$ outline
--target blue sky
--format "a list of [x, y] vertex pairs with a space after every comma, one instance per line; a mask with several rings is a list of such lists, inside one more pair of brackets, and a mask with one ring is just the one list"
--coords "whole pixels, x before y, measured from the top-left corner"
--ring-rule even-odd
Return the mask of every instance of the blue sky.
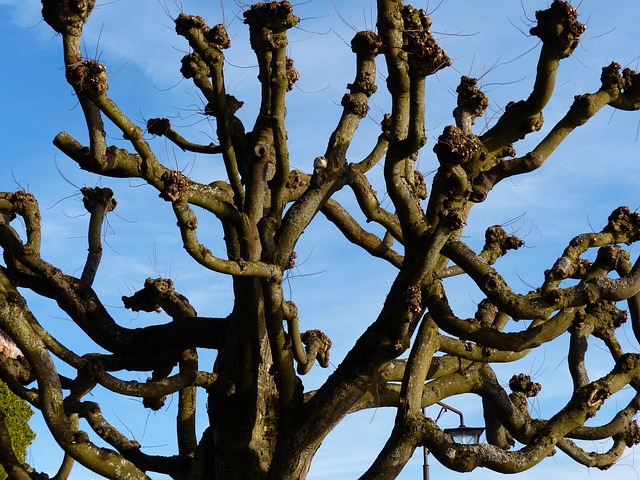
[[[99, 184], [113, 188], [120, 202], [105, 231], [105, 254], [95, 287], [122, 325], [136, 327], [159, 321], [155, 315], [136, 315], [121, 308], [120, 296], [140, 288], [146, 276], [170, 276], [203, 316], [226, 315], [231, 305], [229, 282], [198, 267], [184, 254], [170, 207], [152, 189], [133, 182], [102, 179], [83, 173], [51, 145], [52, 138], [63, 129], [84, 141], [82, 116], [63, 75], [60, 39], [40, 19], [40, 2], [33, 0], [1, 0], [0, 53], [5, 72], [0, 78], [5, 121], [0, 132], [4, 150], [0, 164], [0, 190], [29, 189], [39, 199], [44, 224], [43, 257], [72, 274], [83, 266], [87, 221], [76, 187]], [[640, 208], [638, 150], [639, 114], [606, 110], [573, 134], [542, 168], [530, 175], [500, 184], [485, 203], [475, 207], [465, 234], [472, 248], [482, 247], [484, 229], [498, 223], [526, 240], [527, 247], [499, 261], [498, 268], [520, 292], [541, 283], [543, 269], [549, 268], [574, 235], [603, 227], [610, 212], [619, 205]], [[491, 104], [488, 115], [477, 122], [477, 132], [509, 101], [527, 97], [537, 58], [536, 40], [526, 35], [535, 10], [547, 7], [548, 1], [515, 0], [414, 2], [431, 13], [433, 28], [455, 65], [428, 80], [428, 145], [421, 154], [419, 168], [427, 174], [437, 167], [431, 148], [444, 126], [453, 122], [454, 92], [461, 74], [479, 77]], [[180, 8], [171, 0], [107, 1], [100, 1], [85, 31], [86, 57], [97, 58], [108, 67], [111, 96], [131, 118], [143, 123], [147, 118], [167, 116], [193, 139], [206, 142], [212, 128], [200, 114], [202, 103], [189, 82], [180, 79], [179, 62], [188, 47], [174, 32], [167, 10], [175, 16]], [[291, 35], [290, 52], [302, 77], [289, 97], [287, 122], [293, 166], [310, 172], [314, 158], [323, 153], [330, 133], [340, 115], [340, 99], [354, 74], [354, 60], [347, 45], [356, 29], [372, 28], [375, 16], [371, 0], [341, 2], [311, 0], [295, 6], [302, 23]], [[322, 217], [305, 234], [298, 247], [298, 267], [288, 280], [292, 298], [300, 308], [303, 328], [320, 328], [333, 339], [332, 362], [336, 366], [380, 308], [393, 271], [385, 263], [371, 260], [342, 239]], [[574, 95], [598, 89], [600, 68], [615, 60], [636, 69], [640, 52], [640, 33], [635, 22], [640, 14], [640, 3], [628, 0], [582, 0], [579, 9], [587, 30], [574, 56], [562, 62], [556, 93], [546, 112], [543, 132], [516, 145], [519, 153], [529, 151], [567, 110]], [[366, 469], [392, 427], [393, 411], [361, 411], [330, 435], [316, 457], [309, 479], [354, 479]], [[249, 125], [256, 110], [256, 68], [236, 3], [226, 1], [181, 0], [184, 11], [204, 16], [210, 25], [225, 22], [232, 34], [233, 47], [227, 51], [226, 80], [228, 90], [247, 103], [240, 112]], [[567, 399], [566, 338], [562, 338], [543, 351], [533, 353], [519, 365], [504, 365], [498, 370], [505, 383], [513, 373], [528, 372], [544, 386], [533, 407], [544, 417], [554, 413]], [[104, 415], [153, 453], [172, 452], [171, 426], [174, 404], [157, 413], [147, 413], [136, 400], [119, 399], [103, 407]], [[514, 477], [521, 480], [562, 473], [563, 479], [612, 476], [626, 480], [639, 478], [632, 451], [606, 474], [576, 465], [561, 454], [544, 461], [537, 469]], [[182, 153], [159, 139], [153, 143], [161, 160], [207, 183], [222, 176], [215, 160]], [[29, 303], [40, 320], [68, 345], [86, 353], [93, 349], [51, 303], [32, 298]], [[377, 123], [388, 104], [380, 77], [379, 92], [348, 156], [355, 161], [368, 151], [379, 130]], [[39, 435], [28, 456], [34, 468], [54, 473], [61, 458], [39, 421], [33, 420]], [[456, 279], [447, 290], [459, 316], [471, 315], [481, 297], [475, 287]], [[477, 398], [460, 397], [447, 402], [464, 410], [468, 425], [481, 423]], [[594, 344], [589, 356], [592, 378], [607, 372], [611, 364]], [[224, 253], [215, 222], [201, 217], [201, 224], [212, 225], [207, 241], [214, 253]], [[307, 389], [321, 384], [332, 368], [315, 368], [304, 381]], [[422, 455], [416, 455], [399, 478], [414, 479], [421, 475]], [[434, 478], [457, 479], [462, 476], [442, 470], [433, 458], [431, 472]], [[73, 480], [98, 478], [77, 465]], [[457, 417], [449, 412], [440, 420], [443, 426], [456, 426]], [[476, 471], [473, 479], [496, 478], [493, 472]], [[638, 351], [629, 328], [628, 333], [626, 348]], [[610, 402], [616, 407], [624, 404], [625, 393]], [[209, 368], [212, 359], [203, 354], [201, 368]], [[381, 171], [372, 171], [372, 182], [380, 184]], [[339, 197], [349, 206], [354, 202], [346, 192]], [[112, 129], [111, 142], [124, 145]], [[110, 398], [103, 392], [96, 392], [96, 399]]]

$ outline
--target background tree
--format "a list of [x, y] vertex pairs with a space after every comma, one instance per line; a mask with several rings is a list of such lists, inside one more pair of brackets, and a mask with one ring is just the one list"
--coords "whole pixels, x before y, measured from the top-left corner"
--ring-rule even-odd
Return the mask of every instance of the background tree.
[[[0, 480], [8, 478], [7, 471], [14, 469], [22, 469], [26, 458], [27, 449], [36, 436], [27, 422], [34, 412], [25, 401], [14, 394], [4, 382], [0, 381], [0, 450], [6, 470], [0, 466]], [[3, 357], [3, 363], [9, 366], [14, 362], [19, 362], [18, 357], [23, 358], [15, 344], [0, 331], [0, 347]]]
[[[627, 386], [636, 389], [639, 357], [622, 349], [615, 333], [626, 317], [617, 302], [628, 302], [634, 331], [638, 332], [637, 294], [640, 289], [639, 267], [620, 246], [637, 242], [640, 216], [626, 207], [615, 209], [603, 231], [575, 236], [539, 286], [518, 294], [491, 265], [523, 242], [496, 225], [487, 229], [485, 246], [473, 251], [462, 234], [473, 205], [483, 202], [498, 182], [538, 169], [569, 134], [607, 105], [622, 110], [638, 109], [638, 74], [613, 63], [603, 69], [601, 89], [577, 97], [568, 112], [543, 138], [517, 152], [512, 144], [542, 128], [542, 110], [551, 98], [559, 63], [573, 52], [584, 29], [571, 5], [558, 1], [537, 15], [531, 34], [542, 41], [535, 83], [526, 100], [510, 103], [486, 131], [474, 133], [473, 125], [489, 104], [474, 78], [461, 78], [454, 125], [445, 128], [434, 149], [439, 165], [429, 189], [415, 163], [425, 141], [425, 79], [450, 65], [450, 60], [434, 40], [426, 13], [396, 1], [378, 1], [377, 32], [358, 32], [351, 43], [356, 59], [356, 77], [342, 101], [343, 113], [323, 154], [315, 159], [311, 174], [292, 169], [285, 127], [285, 98], [299, 76], [287, 54], [288, 32], [300, 22], [287, 1], [248, 6], [244, 16], [259, 67], [260, 109], [251, 127], [239, 119], [240, 101], [225, 90], [223, 52], [231, 43], [222, 24], [209, 28], [202, 18], [181, 14], [176, 18], [176, 31], [188, 41], [191, 51], [182, 62], [181, 74], [193, 82], [206, 102], [202, 112], [214, 120], [216, 143], [195, 144], [182, 137], [165, 117], [148, 120], [145, 131], [129, 119], [108, 96], [106, 67], [82, 54], [81, 37], [94, 1], [43, 1], [43, 18], [62, 38], [67, 79], [74, 89], [88, 128], [87, 147], [63, 131], [54, 144], [84, 169], [107, 177], [137, 178], [156, 188], [174, 212], [185, 249], [201, 266], [232, 278], [234, 301], [231, 313], [223, 318], [201, 317], [168, 278], [148, 279], [141, 290], [122, 298], [126, 309], [148, 312], [163, 310], [172, 319], [167, 323], [137, 328], [121, 327], [93, 287], [102, 254], [101, 231], [106, 214], [117, 206], [110, 188], [85, 187], [80, 190], [89, 216], [89, 251], [83, 270], [67, 274], [41, 257], [41, 216], [34, 196], [21, 190], [0, 195], [0, 242], [5, 256], [0, 278], [0, 324], [25, 355], [19, 362], [1, 368], [13, 391], [40, 409], [56, 441], [67, 454], [59, 477], [67, 476], [71, 457], [107, 478], [146, 478], [146, 472], [161, 472], [176, 478], [304, 478], [316, 451], [329, 432], [349, 414], [367, 408], [396, 407], [396, 425], [383, 450], [363, 478], [395, 478], [418, 445], [426, 445], [445, 466], [462, 472], [481, 466], [506, 473], [528, 469], [559, 448], [582, 464], [607, 468], [637, 441], [637, 393], [610, 419], [585, 425], [611, 397]], [[354, 244], [398, 270], [381, 310], [326, 382], [315, 391], [305, 391], [300, 380], [316, 362], [328, 367], [331, 341], [320, 329], [300, 333], [298, 309], [286, 294], [286, 276], [295, 266], [299, 238], [321, 211]], [[142, 399], [143, 407], [160, 410], [169, 394], [178, 393], [177, 454], [167, 457], [150, 454], [106, 419], [97, 403], [84, 397], [100, 388]], [[570, 338], [568, 364], [573, 386], [570, 401], [548, 418], [532, 418], [527, 400], [541, 388], [524, 373], [508, 380], [510, 394], [499, 381], [492, 364], [513, 362], [566, 333]], [[484, 406], [488, 444], [469, 446], [453, 443], [420, 409], [459, 393], [477, 394]], [[30, 311], [18, 287], [52, 299], [100, 348], [100, 353], [80, 354], [54, 338]], [[225, 167], [225, 181], [207, 177], [200, 182], [159, 162], [147, 136], [162, 136], [184, 151], [215, 155]], [[368, 154], [350, 163], [345, 157], [375, 89], [378, 55], [391, 104]], [[485, 296], [472, 319], [457, 318], [447, 299], [451, 277], [468, 276]], [[614, 367], [594, 381], [585, 367], [587, 342], [595, 337], [608, 348]], [[220, 256], [201, 226], [209, 213], [221, 221], [225, 254]], [[195, 431], [196, 390], [206, 391], [210, 424], [200, 437]], [[368, 229], [336, 199], [345, 186], [354, 194]], [[385, 191], [391, 203], [384, 209], [370, 181], [375, 165], [382, 165]], [[587, 453], [578, 442], [612, 438], [610, 450], [602, 453]], [[198, 365], [201, 350], [217, 351], [213, 372]], [[128, 149], [110, 144], [106, 132], [112, 128], [128, 141]], [[152, 372], [147, 382], [125, 377], [124, 371]], [[28, 478], [28, 472], [16, 467], [16, 477]], [[91, 435], [80, 428], [79, 419], [87, 422]]]

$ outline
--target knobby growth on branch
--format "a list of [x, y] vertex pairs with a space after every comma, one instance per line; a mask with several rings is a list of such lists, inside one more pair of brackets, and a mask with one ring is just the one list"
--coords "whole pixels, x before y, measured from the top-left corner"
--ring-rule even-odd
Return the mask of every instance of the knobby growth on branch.
[[[623, 206], [614, 210], [602, 231], [575, 236], [538, 286], [525, 294], [516, 293], [493, 264], [524, 243], [498, 226], [488, 227], [483, 250], [474, 252], [462, 235], [472, 206], [486, 201], [498, 182], [539, 169], [567, 136], [606, 106], [624, 110], [640, 109], [640, 76], [613, 63], [603, 68], [599, 90], [577, 95], [567, 114], [526, 152], [515, 153], [514, 143], [542, 129], [544, 109], [551, 99], [560, 62], [573, 53], [585, 28], [571, 4], [558, 0], [539, 13], [530, 34], [541, 42], [535, 80], [527, 98], [509, 103], [501, 116], [481, 135], [473, 127], [490, 103], [474, 78], [461, 77], [452, 125], [446, 126], [433, 149], [439, 165], [428, 190], [415, 161], [425, 145], [426, 79], [453, 63], [434, 38], [427, 13], [397, 0], [377, 0], [377, 31], [359, 31], [352, 40], [356, 74], [341, 102], [342, 112], [323, 153], [308, 152], [307, 159], [292, 159], [285, 125], [287, 96], [300, 76], [288, 54], [290, 31], [300, 23], [289, 0], [255, 3], [245, 9], [244, 19], [258, 66], [260, 108], [252, 126], [235, 115], [244, 103], [226, 91], [225, 52], [232, 44], [224, 25], [208, 26], [203, 18], [182, 13], [175, 19], [175, 30], [190, 46], [178, 69], [206, 101], [203, 113], [215, 123], [215, 142], [197, 145], [178, 132], [167, 118], [153, 118], [140, 127], [110, 97], [106, 66], [82, 56], [82, 33], [96, 2], [92, 0], [42, 0], [42, 16], [62, 40], [66, 79], [74, 90], [88, 129], [88, 145], [61, 131], [53, 143], [82, 169], [104, 177], [139, 179], [156, 189], [174, 215], [185, 251], [202, 267], [231, 279], [234, 297], [233, 309], [223, 318], [202, 317], [168, 278], [148, 278], [136, 293], [121, 298], [125, 308], [137, 312], [167, 312], [169, 323], [127, 329], [108, 310], [92, 285], [100, 271], [103, 223], [117, 203], [111, 188], [81, 188], [82, 199], [89, 216], [87, 258], [79, 276], [63, 271], [41, 256], [42, 224], [36, 197], [24, 191], [0, 193], [0, 241], [4, 262], [0, 267], [0, 327], [19, 353], [0, 352], [0, 379], [41, 413], [64, 455], [57, 479], [67, 478], [74, 460], [109, 479], [143, 479], [157, 471], [176, 479], [305, 479], [315, 452], [331, 430], [349, 414], [366, 408], [396, 408], [394, 431], [362, 479], [395, 479], [418, 446], [425, 446], [447, 467], [461, 472], [483, 467], [508, 474], [529, 469], [559, 449], [583, 465], [607, 469], [640, 439], [640, 429], [633, 418], [640, 407], [640, 355], [621, 349], [617, 329], [630, 317], [636, 338], [640, 340], [640, 264], [624, 247], [640, 240], [640, 215]], [[295, 265], [297, 241], [321, 212], [349, 241], [398, 270], [380, 311], [321, 388], [305, 392], [301, 378], [317, 364], [327, 368], [332, 343], [327, 333], [313, 328], [301, 332], [302, 313], [286, 295], [282, 280]], [[178, 394], [177, 450], [173, 456], [153, 455], [106, 418], [90, 394], [96, 387], [141, 400], [141, 408], [160, 410], [170, 395]], [[528, 400], [542, 388], [524, 373], [500, 383], [492, 364], [514, 362], [562, 335], [570, 337], [568, 364], [573, 384], [570, 400], [548, 419], [532, 417]], [[484, 409], [487, 444], [471, 445], [456, 443], [421, 409], [463, 392], [477, 396]], [[55, 338], [29, 308], [21, 289], [50, 298], [102, 352], [78, 354]], [[200, 183], [162, 163], [151, 148], [150, 137], [162, 137], [182, 150], [212, 157], [223, 165], [227, 176]], [[381, 130], [365, 158], [347, 160], [347, 152], [377, 90], [377, 67], [384, 61], [389, 111], [380, 121]], [[449, 302], [447, 278], [467, 275], [485, 295], [474, 318], [458, 318]], [[593, 380], [584, 361], [591, 338], [602, 340], [616, 365], [608, 374]], [[223, 225], [225, 257], [202, 239], [199, 217], [212, 216]], [[600, 407], [626, 386], [637, 391], [610, 421], [597, 422]], [[0, 462], [16, 478], [31, 478], [35, 474], [6, 447], [2, 427]], [[346, 188], [352, 192], [363, 215], [375, 228], [361, 224], [333, 195]], [[385, 209], [367, 174], [380, 164], [390, 205]], [[196, 396], [206, 395], [209, 425], [203, 433], [195, 430]], [[600, 454], [584, 450], [580, 441], [611, 439], [609, 450]], [[198, 357], [203, 348], [217, 352], [213, 367], [200, 364]], [[107, 143], [113, 129], [129, 143], [127, 150]], [[124, 371], [151, 372], [146, 381], [124, 379]], [[291, 168], [302, 161], [309, 165], [308, 173]]]

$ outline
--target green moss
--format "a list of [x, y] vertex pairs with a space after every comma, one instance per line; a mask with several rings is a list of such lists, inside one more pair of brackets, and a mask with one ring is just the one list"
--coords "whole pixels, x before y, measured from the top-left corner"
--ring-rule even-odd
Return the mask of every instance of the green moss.
[[[35, 434], [29, 426], [28, 421], [33, 414], [33, 411], [27, 403], [12, 393], [5, 383], [0, 380], [0, 405], [6, 416], [7, 427], [10, 433], [12, 441], [12, 445], [17, 458], [21, 461], [25, 461], [27, 448], [35, 438]], [[8, 476], [0, 465], [0, 480], [5, 480]]]

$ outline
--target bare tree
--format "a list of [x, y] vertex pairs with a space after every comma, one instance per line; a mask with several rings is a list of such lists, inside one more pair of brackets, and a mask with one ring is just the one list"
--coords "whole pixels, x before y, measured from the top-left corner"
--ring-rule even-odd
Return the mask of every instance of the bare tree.
[[[147, 279], [140, 290], [122, 298], [125, 308], [141, 312], [166, 311], [172, 321], [139, 328], [123, 328], [92, 288], [102, 258], [102, 225], [117, 203], [108, 187], [81, 188], [84, 205], [89, 214], [87, 259], [80, 274], [67, 274], [41, 257], [41, 218], [35, 197], [24, 191], [0, 193], [0, 240], [5, 262], [0, 268], [0, 326], [22, 354], [1, 356], [0, 375], [13, 391], [40, 411], [66, 458], [56, 478], [67, 478], [73, 459], [108, 479], [141, 479], [156, 471], [178, 479], [304, 479], [320, 443], [348, 414], [368, 408], [389, 407], [397, 411], [393, 432], [362, 479], [395, 479], [418, 446], [426, 446], [445, 467], [466, 472], [482, 466], [506, 474], [530, 469], [558, 448], [583, 465], [609, 468], [640, 436], [634, 416], [640, 407], [638, 392], [611, 419], [585, 425], [608, 399], [627, 386], [639, 389], [640, 355], [623, 351], [615, 333], [630, 313], [634, 334], [640, 340], [640, 266], [623, 247], [640, 240], [640, 215], [625, 207], [616, 208], [602, 231], [575, 236], [555, 263], [545, 271], [543, 284], [518, 294], [492, 265], [502, 256], [524, 244], [499, 226], [488, 227], [483, 250], [474, 252], [462, 236], [471, 207], [484, 201], [498, 182], [537, 170], [570, 133], [606, 106], [623, 110], [640, 109], [640, 78], [636, 72], [613, 63], [603, 68], [600, 89], [577, 97], [565, 116], [527, 151], [516, 153], [513, 143], [542, 129], [542, 112], [553, 94], [559, 62], [572, 54], [585, 28], [570, 3], [555, 0], [547, 10], [537, 12], [532, 34], [541, 44], [534, 84], [527, 99], [509, 103], [498, 119], [482, 134], [474, 133], [474, 122], [489, 106], [475, 79], [463, 76], [456, 91], [455, 125], [445, 127], [433, 149], [439, 164], [429, 189], [415, 162], [425, 143], [425, 80], [452, 63], [435, 41], [427, 14], [398, 0], [377, 0], [377, 31], [359, 31], [351, 42], [357, 73], [342, 100], [343, 111], [323, 155], [315, 158], [312, 173], [292, 169], [285, 126], [287, 94], [299, 78], [292, 59], [287, 57], [288, 31], [300, 22], [288, 0], [252, 4], [243, 13], [259, 68], [260, 106], [254, 124], [246, 127], [236, 114], [244, 104], [225, 90], [225, 51], [231, 43], [224, 25], [209, 27], [201, 17], [180, 13], [174, 28], [190, 45], [180, 70], [206, 100], [203, 112], [215, 122], [216, 143], [196, 144], [181, 136], [166, 118], [151, 118], [142, 129], [109, 98], [106, 68], [96, 60], [82, 57], [82, 30], [94, 6], [94, 0], [43, 0], [43, 18], [62, 39], [66, 78], [74, 89], [88, 128], [88, 146], [62, 131], [53, 143], [83, 169], [105, 177], [140, 179], [156, 189], [174, 214], [185, 251], [202, 267], [229, 277], [233, 287], [233, 308], [225, 318], [202, 317], [168, 278]], [[297, 241], [321, 212], [351, 243], [398, 270], [382, 307], [326, 382], [315, 391], [305, 391], [300, 380], [315, 365], [328, 366], [331, 339], [319, 329], [300, 331], [298, 309], [285, 293], [283, 279], [295, 265]], [[178, 394], [177, 452], [171, 456], [152, 455], [103, 416], [99, 405], [87, 396], [97, 385], [120, 395], [141, 398], [144, 408], [160, 410], [169, 394]], [[569, 336], [570, 400], [548, 419], [532, 418], [528, 401], [541, 387], [526, 374], [515, 375], [508, 382], [510, 392], [499, 381], [492, 364], [514, 362], [564, 334]], [[484, 409], [487, 444], [465, 445], [455, 442], [421, 409], [463, 392], [477, 396]], [[51, 299], [104, 353], [78, 354], [57, 340], [30, 310], [19, 288]], [[182, 150], [215, 157], [225, 166], [226, 178], [200, 183], [161, 163], [149, 144], [149, 136], [162, 136]], [[377, 63], [383, 61], [391, 112], [379, 119], [381, 128], [367, 155], [350, 163], [345, 157], [376, 88]], [[457, 318], [447, 298], [449, 277], [467, 276], [484, 294], [474, 318]], [[593, 337], [603, 342], [616, 366], [607, 374], [592, 380], [585, 365], [586, 348]], [[199, 238], [199, 220], [209, 214], [221, 222], [226, 257], [219, 256]], [[390, 207], [384, 209], [366, 174], [381, 164]], [[362, 216], [374, 227], [367, 228], [333, 196], [345, 187], [353, 193]], [[206, 396], [209, 425], [201, 436], [195, 429], [196, 393]], [[18, 466], [5, 447], [0, 449], [0, 461], [17, 479], [30, 478], [29, 468]], [[580, 440], [611, 439], [609, 451], [594, 454], [583, 449]], [[216, 351], [214, 369], [201, 369], [197, 356], [204, 349]], [[128, 150], [108, 144], [106, 123], [129, 143]], [[147, 381], [126, 380], [123, 371], [153, 372]], [[76, 373], [69, 377], [58, 373], [62, 364]], [[596, 248], [595, 261], [586, 258]], [[81, 430], [82, 419], [91, 431]]]

